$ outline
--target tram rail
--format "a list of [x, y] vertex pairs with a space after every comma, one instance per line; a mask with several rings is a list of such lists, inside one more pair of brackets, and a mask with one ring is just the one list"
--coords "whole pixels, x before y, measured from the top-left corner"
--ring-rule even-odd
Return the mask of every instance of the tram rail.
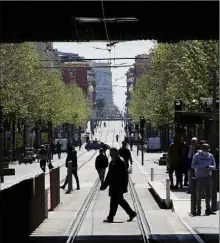
[[[130, 194], [134, 207], [135, 210], [137, 214], [137, 220], [138, 224], [143, 240], [144, 243], [149, 243], [152, 241], [151, 236], [151, 232], [149, 224], [147, 220], [142, 206], [138, 196], [137, 192], [133, 183], [130, 174], [129, 176], [128, 186], [129, 188]], [[119, 138], [119, 142], [121, 142], [121, 135]], [[122, 133], [123, 135], [123, 132]]]
[[137, 214], [137, 219], [140, 231], [143, 238], [143, 242], [146, 243], [150, 243], [151, 237], [151, 232], [149, 224], [145, 216], [145, 214], [140, 201], [134, 185], [132, 181], [130, 175], [129, 177], [129, 189], [131, 197], [135, 210]]
[[[93, 200], [97, 194], [99, 187], [100, 182], [98, 177], [92, 187], [84, 201], [81, 206], [75, 218], [71, 224], [69, 231], [69, 236], [66, 242], [67, 243], [73, 243], [83, 223], [88, 211]], [[115, 127], [113, 131], [113, 135], [112, 146], [114, 143], [114, 141], [115, 137], [114, 138], [115, 131]], [[107, 140], [108, 133], [108, 129], [106, 139]], [[109, 157], [110, 153], [109, 155], [108, 153], [108, 159]]]
[[[37, 176], [41, 174], [43, 172], [39, 172], [33, 171], [35, 172], [32, 172], [28, 174], [17, 177], [14, 179], [7, 182], [7, 184], [13, 185], [18, 183], [23, 180]], [[88, 162], [97, 154], [97, 151], [95, 151], [87, 161], [83, 162], [84, 163], [80, 165], [79, 168], [80, 169]], [[56, 167], [54, 168], [58, 167], [62, 168], [64, 167], [66, 163], [65, 162], [62, 164], [58, 166], [57, 167], [55, 163], [60, 162], [58, 161], [60, 160], [56, 161], [52, 164]], [[87, 151], [85, 151], [76, 158], [78, 158], [82, 157], [86, 152], [87, 154]], [[46, 172], [45, 171], [45, 176], [49, 176], [50, 172], [50, 170]], [[65, 177], [60, 180], [61, 184], [65, 179]], [[100, 140], [103, 134], [101, 132], [99, 139]], [[47, 190], [49, 187], [46, 188], [46, 189]]]
[[[79, 166], [78, 170], [79, 169], [82, 168], [85, 164], [93, 158], [97, 153], [97, 151], [95, 151], [91, 157], [85, 162], [83, 162], [83, 164]], [[77, 157], [77, 159], [81, 157], [83, 155], [87, 153], [87, 151], [85, 151]], [[59, 166], [61, 168], [65, 166], [67, 164], [65, 162]], [[101, 132], [99, 139], [100, 141], [103, 134]], [[50, 173], [50, 171], [48, 171], [44, 174], [46, 175]]]
[[[89, 159], [85, 161], [78, 167], [78, 171], [82, 168], [95, 157], [95, 154], [96, 156], [98, 151], [95, 151]], [[107, 127], [106, 137], [105, 138], [105, 142], [106, 142], [108, 135], [108, 129]], [[65, 177], [61, 179], [60, 182], [63, 183], [64, 182], [66, 177]], [[101, 138], [103, 134], [100, 134], [99, 140], [100, 138], [101, 140]], [[62, 168], [65, 164], [65, 163], [62, 165]], [[85, 153], [87, 152], [86, 150]]]

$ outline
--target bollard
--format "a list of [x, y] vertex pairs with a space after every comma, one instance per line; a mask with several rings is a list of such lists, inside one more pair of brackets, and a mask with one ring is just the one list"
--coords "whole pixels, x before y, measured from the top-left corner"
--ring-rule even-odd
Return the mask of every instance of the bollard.
[[154, 181], [154, 168], [151, 168], [151, 181]]
[[170, 196], [170, 180], [168, 179], [166, 179], [166, 204], [168, 207], [169, 209], [170, 207], [170, 201], [171, 203]]
[[197, 199], [196, 190], [197, 192], [196, 187], [196, 178], [193, 178], [192, 176], [191, 181], [191, 215], [195, 216], [196, 214], [196, 209]]
[[137, 157], [139, 153], [139, 145], [137, 145]]
[[212, 171], [212, 189], [211, 194], [212, 192], [211, 196], [212, 200], [211, 198], [211, 207], [212, 211], [217, 211], [217, 182], [218, 184], [217, 179], [217, 171], [216, 169]]
[[72, 179], [72, 162], [68, 162], [68, 193], [69, 193], [73, 190]]

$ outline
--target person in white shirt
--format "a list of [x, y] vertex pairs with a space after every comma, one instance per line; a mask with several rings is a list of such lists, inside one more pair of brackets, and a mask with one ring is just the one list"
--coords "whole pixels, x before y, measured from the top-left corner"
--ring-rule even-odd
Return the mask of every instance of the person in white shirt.
[[205, 197], [206, 209], [205, 211], [206, 215], [215, 214], [211, 209], [210, 207], [211, 195], [211, 182], [212, 170], [216, 168], [215, 160], [214, 159], [213, 155], [209, 152], [210, 148], [208, 144], [204, 144], [200, 147], [202, 151], [200, 151], [194, 155], [191, 167], [195, 169], [197, 189], [197, 215], [201, 215], [201, 202], [203, 191], [205, 191]]

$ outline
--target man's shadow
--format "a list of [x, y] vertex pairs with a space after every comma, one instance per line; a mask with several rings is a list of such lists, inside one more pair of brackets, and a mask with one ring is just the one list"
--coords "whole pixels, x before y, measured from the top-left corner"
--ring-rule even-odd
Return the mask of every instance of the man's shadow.
[[123, 221], [116, 221], [112, 222], [111, 223], [109, 222], [102, 222], [105, 224], [113, 224], [126, 223]]

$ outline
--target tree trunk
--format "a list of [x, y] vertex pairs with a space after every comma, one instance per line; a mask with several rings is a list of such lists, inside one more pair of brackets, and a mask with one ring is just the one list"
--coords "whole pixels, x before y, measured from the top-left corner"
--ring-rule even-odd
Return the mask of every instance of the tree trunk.
[[48, 121], [48, 139], [49, 145], [52, 141], [52, 121]]
[[6, 132], [8, 132], [9, 128], [9, 124], [8, 119], [5, 119], [3, 125], [4, 126], [3, 133], [3, 139], [4, 137], [3, 142], [3, 157], [8, 157], [8, 140], [6, 136]]
[[23, 152], [25, 157], [26, 153], [26, 148], [25, 150], [27, 143], [27, 139], [26, 132], [27, 128], [26, 124], [24, 124], [23, 131]]
[[14, 119], [12, 121], [12, 160], [15, 161], [16, 161], [16, 142], [15, 133], [15, 129], [16, 123]]

